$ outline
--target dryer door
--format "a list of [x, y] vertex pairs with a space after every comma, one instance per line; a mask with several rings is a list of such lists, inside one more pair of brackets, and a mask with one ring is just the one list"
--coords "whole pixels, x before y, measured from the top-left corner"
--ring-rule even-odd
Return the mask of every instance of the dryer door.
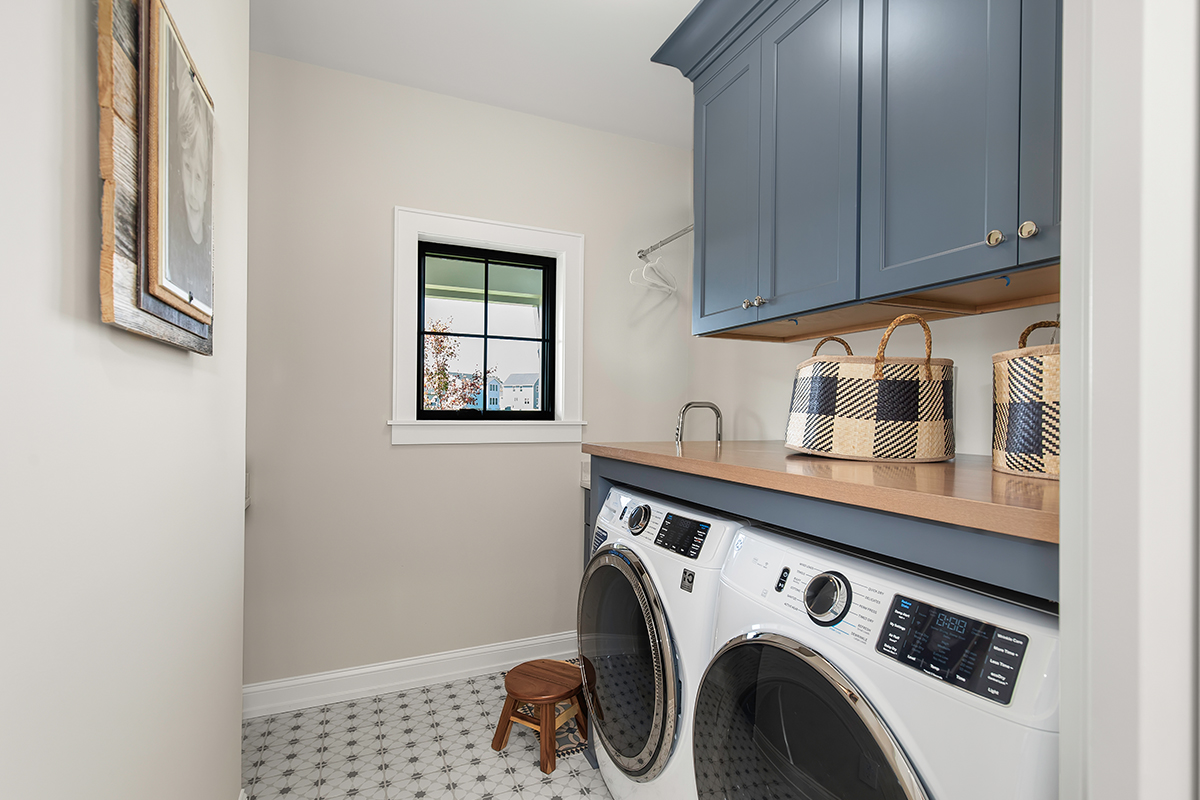
[[640, 558], [630, 549], [621, 545], [607, 545], [599, 549], [588, 563], [581, 583], [578, 608], [578, 638], [592, 728], [615, 764], [634, 780], [647, 781], [657, 776], [666, 765], [674, 742], [679, 713], [675, 653], [661, 600]]
[[801, 800], [929, 800], [909, 761], [875, 709], [838, 669], [817, 653], [792, 640], [773, 634], [749, 634], [729, 642], [712, 661], [699, 688], [694, 726], [694, 763], [699, 796], [747, 800], [790, 798]]

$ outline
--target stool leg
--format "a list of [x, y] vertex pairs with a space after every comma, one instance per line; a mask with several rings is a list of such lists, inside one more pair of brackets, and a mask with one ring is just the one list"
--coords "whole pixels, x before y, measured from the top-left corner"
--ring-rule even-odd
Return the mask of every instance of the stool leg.
[[575, 701], [578, 708], [575, 717], [581, 738], [586, 741], [588, 737], [588, 732], [586, 716], [586, 703], [582, 688], [575, 694]]
[[549, 774], [554, 771], [556, 764], [556, 742], [555, 713], [556, 707], [554, 703], [546, 703], [539, 706], [540, 726], [540, 768], [543, 773]]
[[506, 698], [499, 722], [492, 743], [492, 749], [498, 751], [502, 750], [506, 747], [513, 722], [511, 716], [516, 706], [516, 700], [514, 696], [509, 693]]

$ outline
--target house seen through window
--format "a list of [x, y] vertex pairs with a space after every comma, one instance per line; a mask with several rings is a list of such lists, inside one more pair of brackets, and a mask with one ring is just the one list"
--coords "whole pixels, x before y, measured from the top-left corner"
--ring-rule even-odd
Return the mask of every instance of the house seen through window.
[[553, 351], [555, 262], [553, 258], [431, 243], [418, 242], [419, 315], [418, 356], [418, 419], [553, 419]]

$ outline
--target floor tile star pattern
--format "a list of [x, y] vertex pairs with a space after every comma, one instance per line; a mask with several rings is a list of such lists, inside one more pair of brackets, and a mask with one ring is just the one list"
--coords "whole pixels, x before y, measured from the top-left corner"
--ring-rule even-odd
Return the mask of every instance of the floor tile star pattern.
[[243, 785], [249, 800], [550, 800], [611, 800], [600, 775], [581, 754], [560, 758], [551, 776], [540, 772], [538, 742], [532, 731], [515, 724], [507, 749], [498, 753], [489, 746], [504, 702], [503, 672], [246, 720], [242, 729]]

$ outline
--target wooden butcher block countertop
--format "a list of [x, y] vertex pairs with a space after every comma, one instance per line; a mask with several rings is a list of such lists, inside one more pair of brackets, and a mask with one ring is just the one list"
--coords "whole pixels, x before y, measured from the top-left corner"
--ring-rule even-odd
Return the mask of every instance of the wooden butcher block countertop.
[[684, 442], [678, 455], [674, 442], [612, 443], [584, 443], [583, 452], [597, 456], [939, 522], [1058, 544], [1059, 538], [1059, 481], [995, 473], [988, 456], [960, 455], [950, 462], [910, 464], [876, 463], [806, 456], [786, 449], [782, 441], [725, 441], [719, 450], [714, 442]]

